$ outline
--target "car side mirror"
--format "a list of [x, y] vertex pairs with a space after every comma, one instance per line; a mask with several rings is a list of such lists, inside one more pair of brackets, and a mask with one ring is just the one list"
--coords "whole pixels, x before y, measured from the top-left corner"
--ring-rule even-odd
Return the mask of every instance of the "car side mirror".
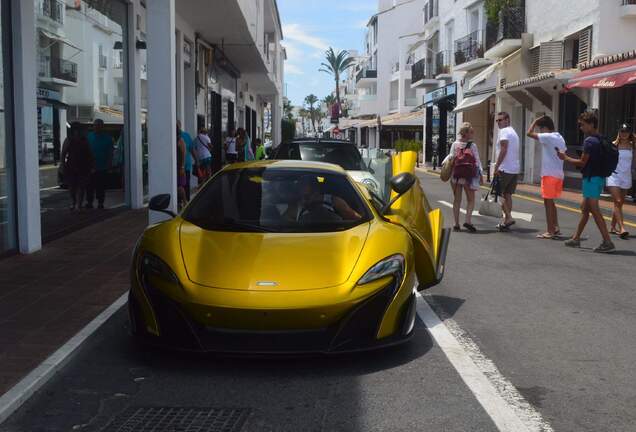
[[171, 211], [166, 209], [170, 206], [171, 198], [170, 194], [160, 194], [151, 198], [148, 205], [149, 209], [155, 211], [164, 213], [169, 215], [174, 218], [176, 215]]
[[388, 203], [387, 203], [383, 209], [382, 214], [387, 214], [388, 211], [394, 203], [411, 189], [415, 184], [417, 179], [413, 174], [409, 173], [402, 173], [398, 175], [391, 178], [390, 182], [391, 188], [397, 195]]

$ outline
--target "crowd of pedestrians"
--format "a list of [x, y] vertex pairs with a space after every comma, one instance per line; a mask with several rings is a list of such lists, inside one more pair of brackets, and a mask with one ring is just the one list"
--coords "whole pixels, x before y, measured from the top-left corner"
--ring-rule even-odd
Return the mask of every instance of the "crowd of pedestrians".
[[[181, 122], [177, 121], [176, 143], [177, 159], [177, 192], [180, 208], [190, 200], [191, 196], [190, 180], [193, 175], [197, 177], [199, 185], [205, 182], [214, 174], [214, 166], [221, 167], [226, 164], [255, 160], [265, 159], [265, 150], [261, 139], [252, 139], [244, 128], [230, 129], [222, 143], [218, 143], [222, 148], [216, 148], [206, 128], [200, 128], [194, 140], [190, 134], [182, 129]], [[220, 155], [220, 164], [213, 164], [215, 155]]]
[[[634, 187], [634, 167], [636, 147], [636, 137], [629, 125], [622, 125], [615, 140], [611, 141], [598, 132], [598, 118], [595, 112], [589, 111], [579, 115], [578, 126], [584, 135], [583, 150], [579, 158], [566, 154], [567, 147], [564, 138], [556, 131], [553, 120], [546, 115], [534, 120], [526, 132], [540, 147], [542, 155], [541, 174], [541, 195], [544, 201], [547, 230], [536, 237], [543, 239], [562, 239], [555, 200], [561, 197], [564, 185], [564, 161], [580, 169], [582, 176], [581, 218], [573, 236], [565, 241], [567, 247], [580, 247], [582, 234], [591, 215], [604, 241], [593, 251], [601, 253], [613, 252], [615, 248], [611, 235], [626, 239], [629, 235], [625, 228], [623, 208], [628, 191]], [[477, 231], [471, 220], [475, 202], [475, 194], [484, 183], [483, 176], [484, 172], [477, 146], [473, 141], [474, 131], [470, 123], [463, 123], [460, 128], [457, 141], [452, 144], [448, 157], [445, 161], [454, 198], [453, 205], [454, 231]], [[520, 158], [520, 138], [511, 125], [510, 114], [501, 111], [496, 117], [499, 132], [494, 170], [493, 189], [501, 199], [502, 218], [496, 228], [502, 232], [509, 231], [516, 222], [513, 218], [513, 196], [516, 190], [521, 171]], [[598, 202], [606, 187], [615, 203], [609, 231]], [[462, 198], [465, 193], [467, 199], [466, 218], [464, 225], [460, 226], [460, 213]]]

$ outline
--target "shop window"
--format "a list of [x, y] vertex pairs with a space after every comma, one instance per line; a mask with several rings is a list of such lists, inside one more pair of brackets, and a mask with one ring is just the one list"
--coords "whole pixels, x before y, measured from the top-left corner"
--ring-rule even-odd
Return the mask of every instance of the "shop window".
[[8, 0], [0, 0], [0, 256], [13, 251], [17, 248], [16, 229], [15, 185], [13, 143], [12, 135], [11, 92], [7, 90], [12, 88], [11, 84], [10, 35], [10, 17]]

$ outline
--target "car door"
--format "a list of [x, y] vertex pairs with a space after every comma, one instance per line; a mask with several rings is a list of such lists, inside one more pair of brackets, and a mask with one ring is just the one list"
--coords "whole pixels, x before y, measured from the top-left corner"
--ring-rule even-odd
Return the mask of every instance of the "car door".
[[[415, 256], [415, 268], [419, 283], [419, 290], [428, 288], [439, 283], [443, 276], [446, 251], [450, 234], [450, 230], [443, 228], [444, 222], [440, 208], [432, 209], [421, 187], [418, 179], [412, 188], [392, 205], [390, 213], [387, 218], [403, 226], [408, 232], [412, 238]], [[415, 167], [417, 154], [413, 152], [400, 152], [392, 157], [392, 175], [396, 175], [405, 172], [415, 174]], [[395, 197], [395, 192], [391, 192], [391, 198]]]

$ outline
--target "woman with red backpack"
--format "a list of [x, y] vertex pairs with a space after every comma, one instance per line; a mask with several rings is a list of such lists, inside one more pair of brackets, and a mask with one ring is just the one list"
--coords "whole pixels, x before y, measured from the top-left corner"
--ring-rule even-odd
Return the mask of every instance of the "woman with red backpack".
[[453, 166], [451, 178], [451, 186], [454, 194], [453, 209], [454, 220], [455, 224], [453, 230], [457, 232], [461, 231], [459, 220], [460, 211], [462, 199], [462, 191], [464, 191], [467, 199], [466, 218], [463, 227], [470, 232], [478, 231], [472, 223], [472, 215], [475, 204], [475, 192], [479, 190], [480, 186], [484, 184], [482, 173], [483, 171], [477, 146], [472, 141], [474, 134], [474, 130], [471, 124], [467, 122], [461, 125], [459, 132], [459, 139], [452, 144], [450, 152], [453, 158]]

